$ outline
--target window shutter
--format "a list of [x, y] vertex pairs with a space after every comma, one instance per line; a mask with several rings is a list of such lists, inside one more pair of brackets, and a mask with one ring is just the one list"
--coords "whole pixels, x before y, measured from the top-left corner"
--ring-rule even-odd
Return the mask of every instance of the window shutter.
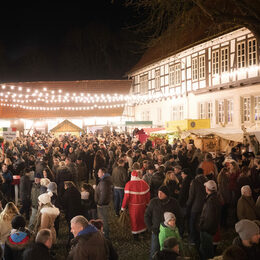
[[215, 112], [216, 124], [219, 124], [219, 120], [218, 107], [218, 101], [215, 101]]
[[201, 102], [197, 103], [197, 112], [198, 110], [197, 116], [198, 114], [197, 118], [200, 119], [201, 119], [200, 116], [200, 111], [201, 113], [200, 108], [200, 103]]
[[254, 96], [250, 96], [251, 109], [250, 114], [250, 122], [253, 123], [255, 122], [255, 101]]
[[224, 124], [227, 124], [228, 122], [228, 103], [226, 99], [224, 99]]
[[244, 104], [244, 98], [242, 97], [240, 97], [240, 109], [241, 123], [242, 125], [244, 122], [244, 106], [243, 108]]

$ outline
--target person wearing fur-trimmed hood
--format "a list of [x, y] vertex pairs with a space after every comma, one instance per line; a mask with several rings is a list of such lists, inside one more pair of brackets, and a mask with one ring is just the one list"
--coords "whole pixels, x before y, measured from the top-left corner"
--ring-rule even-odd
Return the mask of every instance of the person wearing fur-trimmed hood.
[[4, 258], [7, 260], [22, 260], [22, 256], [24, 249], [25, 251], [26, 246], [28, 246], [32, 239], [30, 232], [27, 228], [25, 228], [26, 222], [25, 218], [21, 215], [18, 215], [13, 218], [11, 223], [12, 227], [12, 229], [10, 234], [7, 238], [6, 242], [5, 243]]
[[53, 244], [55, 244], [56, 240], [56, 232], [54, 226], [54, 224], [55, 220], [60, 213], [60, 210], [51, 203], [51, 197], [52, 193], [48, 191], [48, 193], [41, 194], [38, 198], [39, 202], [39, 207], [37, 217], [37, 221], [35, 227], [35, 233], [36, 233], [42, 229], [50, 229], [52, 233]]

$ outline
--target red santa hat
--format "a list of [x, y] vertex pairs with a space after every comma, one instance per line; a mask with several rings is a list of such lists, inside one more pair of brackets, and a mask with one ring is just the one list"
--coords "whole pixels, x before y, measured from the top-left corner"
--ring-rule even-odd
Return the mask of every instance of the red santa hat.
[[139, 175], [137, 171], [134, 170], [131, 174], [131, 176], [135, 177], [139, 177], [137, 176]]

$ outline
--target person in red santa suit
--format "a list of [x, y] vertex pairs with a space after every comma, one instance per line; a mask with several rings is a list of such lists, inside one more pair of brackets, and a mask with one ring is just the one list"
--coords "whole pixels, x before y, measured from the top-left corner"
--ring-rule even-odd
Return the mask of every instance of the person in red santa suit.
[[146, 207], [150, 200], [150, 190], [149, 186], [145, 181], [141, 179], [141, 175], [142, 175], [140, 171], [135, 170], [131, 174], [131, 180], [126, 183], [124, 191], [124, 197], [121, 210], [125, 210], [127, 206], [129, 211], [131, 226], [132, 233], [135, 240], [138, 240], [138, 234], [142, 233], [147, 230], [144, 220], [144, 215]]

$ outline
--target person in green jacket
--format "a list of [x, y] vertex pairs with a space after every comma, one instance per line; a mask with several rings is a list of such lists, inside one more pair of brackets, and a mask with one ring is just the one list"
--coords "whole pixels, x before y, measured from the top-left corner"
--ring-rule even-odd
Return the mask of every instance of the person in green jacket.
[[164, 249], [163, 248], [163, 244], [166, 239], [170, 237], [173, 237], [177, 239], [179, 243], [180, 246], [180, 250], [182, 253], [182, 249], [181, 236], [180, 236], [178, 228], [176, 226], [176, 218], [174, 214], [170, 212], [165, 212], [164, 215], [164, 222], [160, 224], [160, 231], [159, 236], [160, 250]]

